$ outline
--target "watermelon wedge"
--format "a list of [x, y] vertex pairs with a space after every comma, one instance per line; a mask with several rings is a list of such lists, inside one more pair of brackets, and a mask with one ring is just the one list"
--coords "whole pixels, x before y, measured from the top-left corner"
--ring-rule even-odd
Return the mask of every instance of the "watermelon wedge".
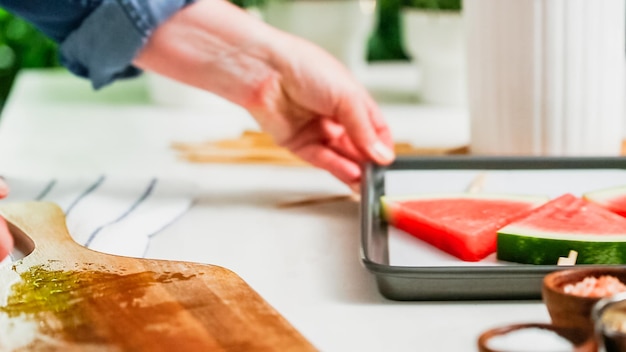
[[593, 203], [597, 204], [614, 212], [626, 218], [626, 186], [622, 186], [620, 187], [615, 187], [594, 191], [589, 192], [584, 194], [583, 198]]
[[498, 231], [497, 240], [497, 256], [498, 260], [530, 264], [555, 265], [560, 257], [567, 257], [570, 250], [578, 251], [577, 264], [621, 264], [626, 263], [626, 219], [602, 207], [570, 194], [565, 194], [536, 209], [524, 218], [509, 224]]
[[381, 201], [383, 208], [383, 218], [393, 226], [410, 234], [464, 261], [480, 261], [496, 250], [496, 236], [497, 230], [505, 225], [526, 215], [533, 209], [548, 201], [547, 197], [540, 196], [506, 195], [476, 193], [433, 194], [399, 197], [382, 196]]

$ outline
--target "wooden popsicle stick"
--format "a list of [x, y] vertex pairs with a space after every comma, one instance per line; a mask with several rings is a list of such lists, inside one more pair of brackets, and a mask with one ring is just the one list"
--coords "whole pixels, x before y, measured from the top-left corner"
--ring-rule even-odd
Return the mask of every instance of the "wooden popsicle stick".
[[200, 150], [196, 150], [187, 152], [187, 155], [205, 156], [220, 156], [236, 158], [237, 157], [248, 156], [252, 156], [270, 158], [293, 159], [297, 159], [297, 157], [290, 152], [286, 150], [270, 148], [257, 148], [253, 150], [241, 149], [220, 149], [212, 147], [213, 148], [207, 148]]
[[[172, 148], [178, 151], [181, 158], [194, 163], [234, 163], [267, 164], [296, 166], [311, 166], [286, 149], [276, 144], [271, 136], [263, 132], [258, 131], [246, 130], [238, 138], [196, 143], [172, 142]], [[447, 148], [439, 148], [417, 147], [407, 142], [398, 142], [393, 146], [397, 156], [430, 156], [456, 154], [465, 154], [469, 151], [466, 146]]]
[[485, 180], [487, 176], [487, 172], [481, 172], [471, 181], [466, 190], [467, 193], [476, 193], [480, 192], [484, 188]]
[[198, 163], [219, 163], [242, 164], [267, 164], [283, 166], [293, 166], [304, 167], [311, 166], [301, 160], [287, 157], [273, 156], [248, 154], [234, 155], [221, 155], [191, 153], [180, 156], [189, 162]]
[[397, 156], [430, 156], [462, 154], [466, 154], [470, 151], [467, 146], [448, 147], [417, 147], [410, 143], [406, 142], [396, 142], [394, 145], [394, 150]]
[[293, 201], [282, 202], [276, 205], [279, 208], [289, 208], [307, 206], [317, 205], [336, 202], [360, 202], [360, 195], [356, 194], [351, 194], [349, 195], [330, 195], [326, 196], [310, 197]]
[[557, 264], [559, 266], [563, 266], [567, 265], [568, 266], [575, 265], [577, 260], [578, 252], [573, 250], [570, 250], [568, 256], [569, 257], [559, 257]]
[[[130, 258], [94, 252], [79, 245], [67, 233], [64, 214], [56, 204], [40, 202], [7, 203], [0, 206], [0, 213], [10, 224], [11, 230], [23, 250], [30, 253], [26, 257], [0, 269], [0, 282], [17, 281], [12, 286], [4, 306], [0, 308], [0, 350], [12, 343], [15, 349], [77, 351], [91, 350], [124, 351], [316, 351], [312, 345], [235, 273], [219, 266], [184, 262]], [[9, 331], [1, 329], [7, 326], [14, 327]]]
[[172, 147], [180, 152], [180, 157], [194, 163], [245, 163], [268, 164], [287, 166], [311, 166], [286, 149], [281, 147], [274, 142], [272, 137], [262, 132], [252, 131], [245, 131], [238, 139], [228, 139], [211, 142], [199, 143], [173, 143]]

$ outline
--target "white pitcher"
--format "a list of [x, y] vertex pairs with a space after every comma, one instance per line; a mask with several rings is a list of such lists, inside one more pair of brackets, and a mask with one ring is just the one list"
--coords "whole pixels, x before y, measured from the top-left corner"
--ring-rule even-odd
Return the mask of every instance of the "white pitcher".
[[464, 0], [467, 42], [469, 102], [471, 121], [471, 153], [476, 154], [583, 156], [619, 155], [623, 136], [624, 104], [626, 6], [624, 0]]

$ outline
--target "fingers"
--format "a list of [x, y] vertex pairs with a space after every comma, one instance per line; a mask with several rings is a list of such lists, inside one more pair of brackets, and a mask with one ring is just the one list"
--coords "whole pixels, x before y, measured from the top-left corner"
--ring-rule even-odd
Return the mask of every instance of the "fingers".
[[9, 188], [3, 177], [0, 177], [0, 199], [3, 198], [5, 198], [9, 193]]
[[[305, 126], [293, 137], [282, 145], [312, 165], [327, 170], [358, 193], [362, 171], [360, 165], [373, 158], [355, 146], [354, 139], [348, 135], [346, 126], [327, 118], [319, 117]], [[385, 128], [381, 128], [382, 132], [379, 137], [382, 143], [388, 143], [391, 139]]]
[[9, 231], [6, 223], [4, 219], [0, 217], [0, 260], [4, 259], [10, 252], [13, 248], [14, 245], [13, 238]]
[[355, 146], [359, 149], [373, 161], [377, 163], [385, 165], [390, 163], [394, 160], [395, 156], [390, 132], [380, 113], [373, 102], [369, 98], [359, 99], [354, 97], [350, 97], [340, 103], [336, 118], [344, 127], [347, 134], [351, 139]]
[[360, 165], [370, 159], [362, 153], [354, 144], [351, 138], [346, 133], [344, 127], [329, 119], [325, 119], [321, 121], [321, 132], [324, 137], [324, 139], [328, 141], [326, 144], [338, 153]]
[[[0, 216], [0, 260], [4, 259], [10, 252], [13, 248], [14, 244], [13, 242], [13, 238], [9, 231], [5, 220]], [[3, 177], [0, 176], [0, 198], [5, 198], [9, 192], [9, 188], [5, 181]]]
[[372, 100], [368, 105], [368, 115], [371, 120], [371, 122], [379, 137], [382, 142], [389, 148], [393, 150], [394, 144], [390, 129], [378, 107]]
[[362, 174], [360, 166], [356, 163], [343, 156], [331, 149], [321, 144], [309, 144], [292, 151], [297, 155], [314, 166], [327, 170], [329, 172], [338, 179], [354, 189], [355, 185], [358, 185]]

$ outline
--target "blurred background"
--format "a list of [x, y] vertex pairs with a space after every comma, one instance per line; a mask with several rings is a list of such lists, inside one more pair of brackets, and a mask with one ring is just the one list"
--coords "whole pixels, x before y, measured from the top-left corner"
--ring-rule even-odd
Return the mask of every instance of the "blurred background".
[[16, 74], [22, 68], [38, 68], [55, 67], [59, 66], [56, 44], [42, 35], [32, 26], [21, 19], [17, 18], [0, 8], [0, 109], [3, 107], [12, 85]]

